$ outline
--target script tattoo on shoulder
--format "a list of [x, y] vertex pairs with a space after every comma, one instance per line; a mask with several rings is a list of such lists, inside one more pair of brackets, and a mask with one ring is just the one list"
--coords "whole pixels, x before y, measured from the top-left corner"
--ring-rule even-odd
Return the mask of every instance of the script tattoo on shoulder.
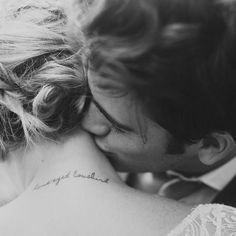
[[72, 179], [79, 178], [96, 181], [103, 183], [108, 183], [109, 181], [109, 179], [108, 178], [104, 179], [97, 177], [95, 172], [92, 172], [88, 174], [83, 174], [78, 172], [78, 170], [73, 170], [75, 171], [68, 171], [68, 172], [64, 174], [51, 179], [46, 182], [38, 184], [35, 185], [33, 189], [34, 190], [38, 190], [42, 188], [46, 187], [50, 185], [58, 186], [59, 184], [67, 179]]

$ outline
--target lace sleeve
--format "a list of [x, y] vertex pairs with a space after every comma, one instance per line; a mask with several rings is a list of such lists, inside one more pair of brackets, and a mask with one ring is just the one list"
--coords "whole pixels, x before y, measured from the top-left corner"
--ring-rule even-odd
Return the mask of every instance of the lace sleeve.
[[200, 205], [187, 217], [173, 230], [167, 236], [236, 236], [236, 208], [224, 205], [218, 204], [208, 204], [204, 205]]

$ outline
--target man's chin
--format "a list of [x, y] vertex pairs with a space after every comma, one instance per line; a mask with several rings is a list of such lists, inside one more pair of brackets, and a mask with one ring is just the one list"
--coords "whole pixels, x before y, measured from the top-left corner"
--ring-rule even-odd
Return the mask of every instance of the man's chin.
[[122, 171], [121, 168], [121, 166], [118, 160], [118, 158], [115, 154], [111, 153], [105, 153], [105, 155], [107, 159], [116, 171], [120, 172], [121, 170], [121, 172], [125, 172], [125, 170]]
[[131, 163], [124, 162], [121, 158], [120, 159], [117, 155], [109, 153], [105, 153], [106, 157], [110, 163], [117, 172], [124, 173], [138, 173], [143, 172], [142, 170], [138, 168], [133, 168], [136, 166], [129, 164]]

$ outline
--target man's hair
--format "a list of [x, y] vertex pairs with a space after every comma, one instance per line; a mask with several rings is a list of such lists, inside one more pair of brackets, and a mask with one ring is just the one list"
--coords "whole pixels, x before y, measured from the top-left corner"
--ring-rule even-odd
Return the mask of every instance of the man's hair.
[[84, 18], [80, 15], [76, 18], [83, 23], [84, 30], [90, 51], [89, 58], [91, 65], [96, 72], [114, 78], [122, 80], [146, 106], [150, 117], [170, 132], [174, 137], [187, 143], [192, 143], [214, 132], [230, 132], [236, 139], [236, 70], [235, 5], [235, 1], [227, 1], [201, 0], [96, 0], [90, 1], [91, 7], [85, 4], [86, 1], [78, 1], [88, 8]]
[[[80, 115], [80, 110], [86, 90], [83, 67], [80, 52], [76, 52], [69, 46], [66, 29], [67, 19], [64, 8], [59, 1], [53, 0], [12, 0], [1, 3], [0, 22], [0, 149], [5, 156], [9, 150], [23, 144], [29, 144], [41, 138], [51, 138], [55, 139], [70, 130], [78, 126]], [[82, 48], [82, 39], [79, 46]]]

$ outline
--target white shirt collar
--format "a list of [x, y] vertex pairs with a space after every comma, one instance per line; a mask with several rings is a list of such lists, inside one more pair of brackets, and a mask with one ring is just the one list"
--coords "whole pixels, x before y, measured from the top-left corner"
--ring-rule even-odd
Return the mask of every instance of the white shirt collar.
[[176, 176], [186, 181], [195, 182], [201, 182], [214, 189], [218, 191], [220, 191], [224, 189], [229, 182], [233, 179], [236, 174], [236, 157], [231, 160], [225, 164], [201, 176], [197, 177], [186, 177], [179, 173], [171, 170], [167, 171], [167, 174], [172, 176]]

